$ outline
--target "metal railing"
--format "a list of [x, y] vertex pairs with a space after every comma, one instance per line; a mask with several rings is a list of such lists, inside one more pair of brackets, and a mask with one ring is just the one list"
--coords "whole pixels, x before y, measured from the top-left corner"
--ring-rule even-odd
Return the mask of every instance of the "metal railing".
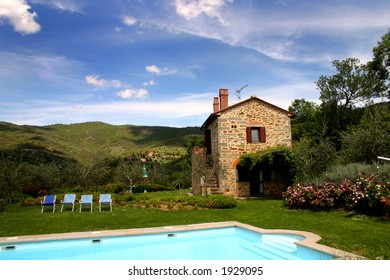
[[381, 156], [377, 156], [377, 168], [379, 168], [379, 161], [381, 160], [390, 161], [390, 158], [385, 157]]

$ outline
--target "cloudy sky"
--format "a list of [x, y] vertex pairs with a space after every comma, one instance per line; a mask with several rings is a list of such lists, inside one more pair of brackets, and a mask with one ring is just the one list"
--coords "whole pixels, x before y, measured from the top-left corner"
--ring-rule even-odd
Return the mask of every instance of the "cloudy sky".
[[390, 0], [160, 0], [0, 0], [0, 120], [20, 124], [43, 125], [58, 123], [76, 123], [90, 121], [101, 121], [114, 124], [157, 125], [178, 127], [200, 126], [211, 112], [213, 98], [221, 87], [229, 89], [229, 104], [238, 102], [236, 91], [247, 84], [241, 93], [242, 100], [253, 95], [286, 109], [294, 99], [302, 98], [317, 102], [320, 95], [314, 84], [321, 75], [333, 75], [332, 60], [356, 57], [365, 62], [371, 59], [373, 48], [390, 27]]

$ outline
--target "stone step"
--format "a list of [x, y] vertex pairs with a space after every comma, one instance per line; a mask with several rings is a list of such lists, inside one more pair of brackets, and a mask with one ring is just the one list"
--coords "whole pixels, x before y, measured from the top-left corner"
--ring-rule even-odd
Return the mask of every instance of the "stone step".
[[210, 193], [213, 194], [223, 194], [223, 193], [220, 188], [216, 187], [211, 187], [210, 189]]

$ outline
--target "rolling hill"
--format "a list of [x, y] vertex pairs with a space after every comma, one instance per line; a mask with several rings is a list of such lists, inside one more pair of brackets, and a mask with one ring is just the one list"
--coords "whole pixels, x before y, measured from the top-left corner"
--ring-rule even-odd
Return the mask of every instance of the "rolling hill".
[[21, 126], [10, 123], [0, 122], [0, 151], [7, 153], [12, 152], [24, 151], [32, 157], [35, 156], [68, 160], [76, 160], [82, 163], [86, 163], [101, 157], [125, 157], [135, 154], [155, 152], [163, 156], [171, 153], [180, 154], [185, 152], [184, 143], [184, 138], [189, 135], [201, 135], [203, 134], [199, 127], [174, 128], [170, 127], [148, 126], [118, 125], [112, 125], [100, 122], [91, 122], [67, 125], [61, 124], [42, 126], [31, 126], [23, 125]]

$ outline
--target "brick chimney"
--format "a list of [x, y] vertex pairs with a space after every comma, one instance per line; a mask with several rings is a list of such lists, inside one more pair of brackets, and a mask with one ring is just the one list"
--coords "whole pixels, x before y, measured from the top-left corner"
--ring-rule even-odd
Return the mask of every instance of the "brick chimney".
[[219, 105], [220, 107], [219, 103], [219, 99], [218, 97], [214, 97], [213, 106], [213, 111], [214, 113], [219, 111], [220, 110]]
[[220, 110], [224, 110], [225, 109], [228, 107], [228, 89], [221, 89], [219, 90], [220, 104]]

